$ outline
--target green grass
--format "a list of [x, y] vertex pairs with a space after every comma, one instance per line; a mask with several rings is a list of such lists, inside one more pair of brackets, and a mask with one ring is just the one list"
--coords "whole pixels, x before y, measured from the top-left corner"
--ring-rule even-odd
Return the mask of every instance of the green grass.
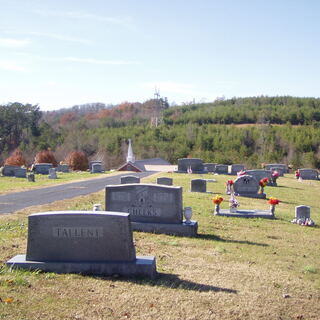
[[103, 176], [109, 172], [98, 174], [90, 174], [90, 172], [82, 172], [73, 172], [67, 173], [57, 172], [58, 179], [49, 179], [47, 175], [35, 174], [35, 182], [30, 182], [25, 178], [21, 178], [0, 176], [0, 194], [6, 193], [13, 192], [23, 191], [40, 187], [49, 186], [79, 180], [86, 179], [95, 178]]
[[[189, 238], [134, 232], [137, 255], [156, 255], [159, 276], [156, 280], [85, 276], [69, 274], [59, 274], [14, 270], [4, 267], [0, 270], [0, 301], [9, 298], [14, 300], [10, 303], [0, 303], [0, 319], [115, 319], [283, 319], [319, 319], [320, 309], [320, 259], [320, 228], [298, 226], [290, 222], [294, 217], [295, 205], [311, 205], [311, 218], [320, 225], [320, 181], [307, 181], [299, 182], [291, 175], [278, 179], [278, 187], [266, 187], [267, 197], [274, 196], [283, 201], [276, 207], [276, 220], [219, 217], [213, 215], [212, 197], [219, 193], [226, 199], [222, 203], [221, 208], [228, 208], [228, 198], [225, 194], [225, 182], [230, 176], [214, 176], [217, 182], [207, 184], [207, 189], [214, 194], [190, 193], [190, 180], [199, 176], [193, 174], [160, 174], [174, 179], [174, 185], [183, 186], [183, 205], [193, 207], [193, 219], [199, 222], [198, 237]], [[94, 194], [26, 209], [9, 216], [0, 216], [0, 260], [4, 262], [16, 254], [26, 253], [27, 216], [34, 212], [57, 210], [76, 210], [91, 209], [93, 203], [104, 203], [104, 191]], [[268, 209], [267, 200], [237, 197], [243, 209]], [[154, 183], [159, 175], [155, 175], [143, 180]], [[203, 175], [205, 179], [213, 175]]]

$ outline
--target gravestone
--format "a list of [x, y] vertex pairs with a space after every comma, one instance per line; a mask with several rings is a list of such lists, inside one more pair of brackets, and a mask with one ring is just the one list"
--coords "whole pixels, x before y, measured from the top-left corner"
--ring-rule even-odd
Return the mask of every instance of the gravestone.
[[258, 181], [252, 176], [250, 175], [242, 175], [237, 178], [234, 182], [233, 186], [235, 194], [245, 197], [258, 198], [265, 199], [267, 194], [263, 193], [258, 193], [260, 188]]
[[215, 172], [215, 169], [216, 163], [204, 163], [204, 167], [207, 171], [207, 172], [211, 173]]
[[136, 257], [131, 228], [129, 214], [116, 212], [74, 211], [33, 213], [28, 219], [28, 238], [26, 255], [17, 255], [6, 263], [9, 267], [38, 270], [60, 273], [75, 273], [101, 275], [146, 276], [153, 278], [156, 274], [155, 257]]
[[187, 236], [196, 236], [198, 224], [195, 220], [188, 224], [183, 221], [182, 203], [182, 187], [164, 186], [152, 184], [131, 184], [129, 185], [112, 185], [106, 186], [106, 199], [105, 206], [106, 210], [130, 213], [133, 230], [148, 232]]
[[53, 165], [50, 163], [37, 163], [39, 164], [34, 164], [34, 172], [37, 174], [44, 174], [48, 175], [49, 173], [49, 169], [53, 168]]
[[8, 165], [4, 165], [2, 172], [3, 175], [6, 176], [15, 176], [15, 171], [21, 167], [18, 166]]
[[59, 172], [68, 173], [69, 171], [69, 166], [66, 164], [60, 164], [57, 166], [57, 170], [55, 171]]
[[275, 170], [276, 171], [279, 173], [279, 176], [284, 176], [284, 174], [285, 172], [283, 167], [271, 167], [270, 171], [271, 171], [272, 174]]
[[301, 219], [303, 220], [310, 219], [310, 206], [300, 205], [295, 207], [295, 217], [297, 220]]
[[258, 182], [258, 184], [260, 180], [266, 178], [268, 178], [269, 181], [267, 185], [270, 186], [276, 186], [276, 184], [272, 182], [272, 178], [271, 171], [267, 170], [260, 169], [256, 169], [254, 170], [246, 170], [245, 173], [246, 175], [250, 175], [254, 177]]
[[243, 171], [245, 167], [243, 166], [245, 165], [239, 164], [233, 164], [229, 166], [228, 169], [228, 174], [233, 175], [237, 175], [238, 172]]
[[195, 179], [191, 180], [191, 192], [204, 192], [204, 194], [207, 190], [206, 189], [206, 183], [207, 181], [203, 179]]
[[101, 163], [96, 163], [98, 162], [94, 163], [91, 166], [91, 173], [101, 173], [103, 172], [102, 165]]
[[194, 173], [205, 173], [204, 165], [202, 160], [198, 158], [181, 158], [183, 159], [178, 159], [178, 173], [187, 173], [189, 168], [191, 168], [193, 174]]
[[34, 173], [31, 173], [27, 175], [28, 182], [35, 182], [35, 177]]
[[120, 179], [120, 183], [123, 184], [140, 183], [140, 178], [132, 175], [128, 175], [126, 176], [122, 176]]
[[217, 164], [215, 167], [215, 173], [220, 174], [228, 174], [228, 165], [221, 164]]
[[273, 167], [283, 168], [282, 169], [284, 173], [289, 173], [289, 169], [287, 165], [285, 164], [265, 164], [264, 167], [265, 170], [271, 170], [272, 166]]
[[164, 177], [161, 177], [157, 178], [157, 184], [172, 186], [173, 184], [173, 180], [172, 178]]
[[27, 170], [26, 168], [22, 168], [18, 167], [20, 168], [15, 169], [14, 173], [15, 177], [22, 178], [26, 178]]
[[[97, 164], [98, 165], [100, 165], [101, 170], [100, 168], [101, 173], [103, 171], [103, 169], [104, 171], [102, 161], [94, 160], [92, 161], [90, 161], [89, 164], [89, 169], [91, 173], [99, 173], [97, 172], [93, 172], [93, 166]], [[99, 166], [97, 166], [96, 165], [96, 170], [98, 170], [99, 168]]]
[[319, 180], [319, 174], [318, 170], [314, 169], [304, 168], [300, 169], [298, 169], [300, 174], [300, 178], [304, 180]]
[[55, 179], [59, 178], [57, 176], [56, 170], [55, 168], [51, 168], [50, 167], [49, 172], [48, 178], [51, 179]]

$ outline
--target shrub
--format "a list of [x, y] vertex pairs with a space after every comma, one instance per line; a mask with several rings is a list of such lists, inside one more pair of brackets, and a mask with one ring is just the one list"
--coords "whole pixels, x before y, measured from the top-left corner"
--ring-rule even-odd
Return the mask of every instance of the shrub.
[[48, 150], [42, 150], [44, 151], [40, 151], [35, 157], [35, 159], [34, 163], [50, 163], [55, 167], [57, 166], [57, 162], [54, 156], [52, 151]]
[[26, 161], [24, 157], [23, 156], [22, 152], [18, 149], [16, 149], [12, 154], [12, 155], [5, 160], [4, 164], [7, 165], [21, 166], [25, 166], [26, 165]]
[[74, 151], [69, 153], [65, 161], [67, 161], [66, 162], [72, 170], [76, 170], [85, 171], [88, 169], [88, 159], [87, 155], [83, 152], [78, 151]]

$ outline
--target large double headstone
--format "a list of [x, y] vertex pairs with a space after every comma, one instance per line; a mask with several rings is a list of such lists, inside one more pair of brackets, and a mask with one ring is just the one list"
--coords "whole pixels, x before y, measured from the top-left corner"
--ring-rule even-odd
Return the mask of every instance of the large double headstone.
[[216, 163], [204, 163], [204, 167], [206, 171], [207, 169], [207, 172], [211, 173], [215, 172], [215, 169]]
[[246, 175], [250, 175], [254, 177], [258, 182], [258, 184], [260, 180], [266, 178], [268, 178], [269, 181], [267, 185], [270, 186], [276, 186], [276, 183], [273, 183], [271, 171], [267, 170], [260, 169], [257, 169], [253, 170], [246, 170], [245, 173]]
[[235, 194], [245, 197], [258, 198], [266, 199], [266, 194], [264, 193], [259, 193], [260, 186], [259, 185], [258, 181], [253, 176], [249, 175], [241, 175], [243, 176], [239, 176], [234, 182], [233, 186]]
[[3, 175], [6, 176], [11, 176], [21, 178], [26, 178], [26, 174], [27, 170], [26, 168], [22, 168], [18, 166], [6, 165], [4, 165], [2, 172]]
[[302, 169], [299, 169], [300, 177], [301, 179], [306, 180], [319, 180], [319, 171], [315, 169], [304, 168], [300, 168]]
[[194, 221], [187, 223], [183, 221], [182, 194], [182, 187], [165, 186], [149, 184], [127, 184], [125, 185], [110, 185], [106, 186], [106, 196], [105, 207], [107, 211], [113, 211], [130, 213], [133, 230], [148, 232], [187, 236], [196, 236], [198, 224]]
[[129, 214], [116, 212], [64, 211], [66, 212], [49, 212], [33, 214], [28, 217], [28, 239], [26, 255], [17, 255], [6, 263], [10, 267], [38, 270], [60, 273], [76, 273], [102, 275], [147, 276], [153, 278], [156, 274], [155, 257], [136, 257]]
[[44, 174], [48, 175], [49, 173], [49, 169], [53, 168], [53, 165], [50, 163], [37, 163], [39, 164], [34, 164], [34, 172], [37, 174]]
[[188, 173], [190, 170], [191, 168], [192, 173], [204, 173], [206, 172], [202, 160], [198, 158], [181, 158], [183, 159], [178, 159], [178, 172], [181, 173]]
[[243, 166], [245, 165], [239, 164], [231, 164], [233, 165], [229, 165], [228, 170], [228, 174], [233, 175], [237, 175], [238, 172], [243, 171], [245, 167]]
[[280, 164], [274, 163], [276, 164], [265, 164], [264, 167], [265, 170], [271, 170], [271, 169], [276, 167], [278, 168], [282, 168], [283, 173], [289, 173], [289, 169], [287, 165], [285, 164]]
[[66, 164], [60, 164], [57, 166], [57, 170], [55, 171], [59, 172], [68, 173], [69, 171], [69, 166]]
[[222, 164], [217, 164], [215, 167], [215, 173], [218, 174], [223, 174], [227, 175], [228, 173], [228, 165]]

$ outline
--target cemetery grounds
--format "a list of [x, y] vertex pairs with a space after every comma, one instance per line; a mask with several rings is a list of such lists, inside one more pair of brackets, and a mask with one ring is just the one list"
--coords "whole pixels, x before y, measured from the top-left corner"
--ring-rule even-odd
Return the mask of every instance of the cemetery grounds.
[[[311, 205], [311, 217], [318, 226], [320, 222], [320, 181], [308, 181], [298, 182], [291, 173], [278, 179], [278, 187], [265, 187], [267, 198], [272, 196], [282, 200], [276, 209], [276, 219], [247, 219], [213, 216], [212, 197], [219, 193], [225, 198], [220, 207], [227, 210], [229, 196], [225, 196], [225, 182], [232, 177], [224, 176], [167, 173], [150, 176], [141, 181], [155, 183], [157, 177], [164, 176], [173, 178], [174, 185], [183, 187], [183, 204], [193, 208], [193, 219], [199, 222], [198, 237], [190, 238], [134, 232], [137, 255], [155, 255], [159, 277], [155, 280], [112, 277], [102, 277], [9, 270], [2, 264], [12, 257], [26, 252], [27, 232], [27, 216], [32, 213], [56, 210], [91, 210], [94, 203], [104, 203], [104, 191], [89, 195], [45, 205], [28, 208], [9, 215], [0, 216], [0, 245], [1, 249], [0, 290], [0, 318], [13, 320], [50, 319], [192, 319], [320, 319], [320, 227], [304, 227], [290, 223], [294, 216], [295, 205]], [[200, 177], [210, 179], [215, 178], [217, 183], [207, 183], [207, 190], [215, 193], [190, 193], [190, 180]], [[267, 200], [238, 197], [241, 209], [268, 209]]]

